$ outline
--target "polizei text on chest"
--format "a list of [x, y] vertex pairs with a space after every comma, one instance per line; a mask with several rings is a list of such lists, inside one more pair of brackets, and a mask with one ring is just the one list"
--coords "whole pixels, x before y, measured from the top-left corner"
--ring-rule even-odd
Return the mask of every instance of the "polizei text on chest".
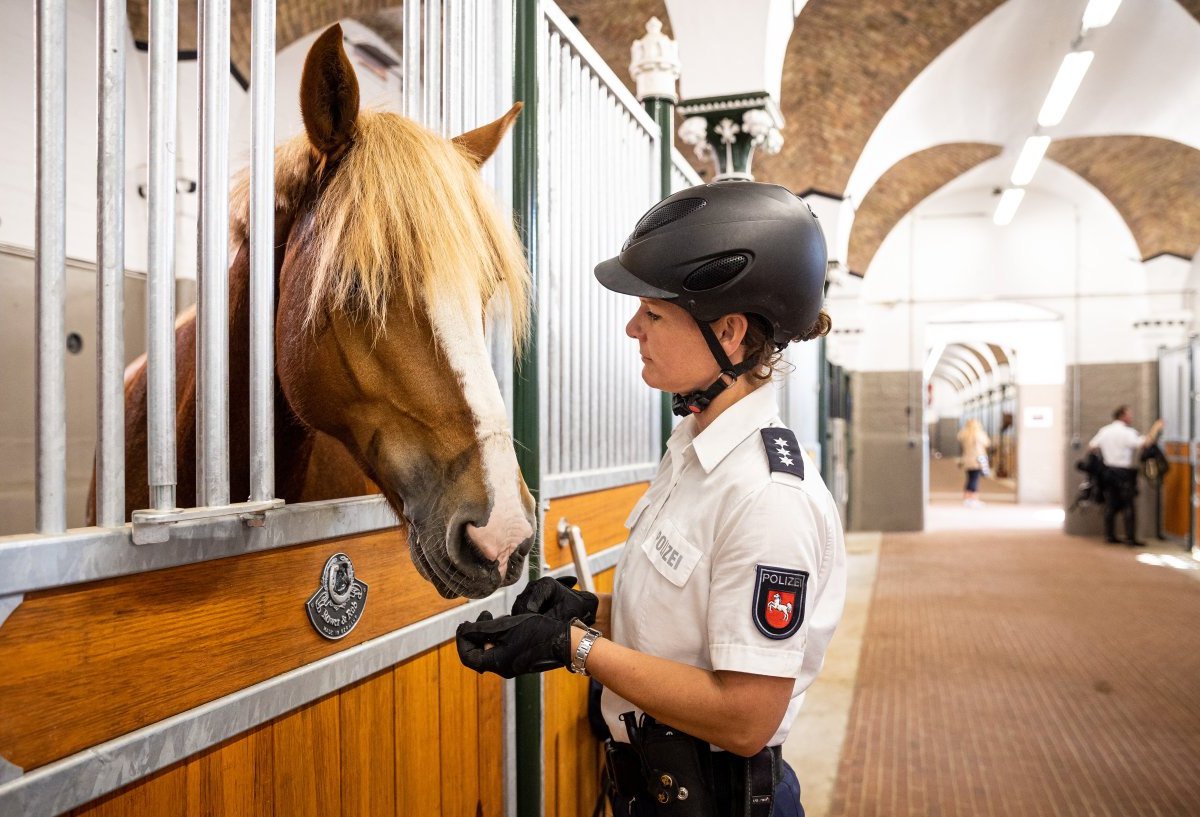
[[682, 561], [683, 555], [681, 551], [673, 546], [667, 538], [662, 532], [658, 532], [655, 539], [654, 548], [659, 558], [669, 567], [673, 569], [678, 567]]

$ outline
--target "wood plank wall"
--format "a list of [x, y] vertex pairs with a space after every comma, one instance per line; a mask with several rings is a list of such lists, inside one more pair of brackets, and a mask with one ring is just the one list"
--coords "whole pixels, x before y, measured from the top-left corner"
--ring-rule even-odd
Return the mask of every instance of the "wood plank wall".
[[[543, 688], [545, 741], [545, 813], [547, 817], [586, 817], [592, 813], [599, 791], [599, 778], [602, 765], [602, 747], [592, 733], [587, 718], [588, 680], [562, 671], [546, 674]], [[572, 562], [569, 549], [558, 547], [555, 530], [560, 517], [566, 517], [569, 523], [579, 525], [589, 554], [595, 553], [624, 542], [627, 533], [624, 523], [630, 511], [646, 490], [648, 483], [638, 483], [613, 489], [552, 500], [546, 515], [544, 557], [551, 568]], [[615, 570], [611, 569], [595, 575], [597, 592], [612, 593]]]
[[[0, 645], [0, 697], [7, 713], [0, 721], [0, 755], [29, 770], [463, 603], [441, 599], [411, 566], [402, 530], [396, 529], [30, 594], [6, 623]], [[494, 676], [478, 676], [461, 666], [452, 641], [127, 787], [72, 813], [99, 817], [143, 815], [215, 816], [501, 815], [504, 807], [502, 681]], [[600, 751], [586, 724], [586, 682], [563, 671], [546, 676], [547, 815], [589, 814], [597, 792]], [[548, 512], [545, 557], [552, 567], [571, 562], [569, 550], [558, 547], [553, 529], [561, 515], [582, 528], [589, 553], [596, 553], [625, 540], [623, 522], [647, 486], [642, 483], [553, 501]], [[358, 627], [341, 642], [325, 641], [313, 631], [304, 609], [329, 555], [346, 551], [369, 588], [367, 608]], [[601, 592], [611, 592], [612, 570], [596, 577]]]
[[502, 681], [495, 676], [479, 676], [460, 665], [453, 643], [448, 643], [328, 696], [70, 813], [75, 817], [430, 817], [503, 817], [503, 775]]
[[1187, 462], [1187, 442], [1169, 442], [1163, 444], [1164, 452], [1169, 460], [1169, 469], [1163, 478], [1161, 498], [1162, 506], [1162, 523], [1164, 532], [1179, 537], [1186, 537], [1188, 528], [1188, 516], [1189, 494], [1191, 477]]
[[[443, 600], [412, 566], [402, 530], [392, 530], [246, 555], [29, 594], [0, 630], [0, 694], [5, 714], [0, 720], [0, 754], [26, 771], [179, 713], [459, 605], [463, 600]], [[357, 627], [339, 642], [319, 637], [307, 617], [305, 602], [317, 589], [325, 560], [340, 550], [352, 558], [357, 576], [369, 585], [365, 611]]]

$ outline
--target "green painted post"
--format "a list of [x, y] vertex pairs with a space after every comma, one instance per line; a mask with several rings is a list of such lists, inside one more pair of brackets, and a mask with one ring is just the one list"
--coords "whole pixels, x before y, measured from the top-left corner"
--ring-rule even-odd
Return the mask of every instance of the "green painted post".
[[[671, 195], [672, 180], [671, 176], [673, 139], [674, 100], [664, 97], [646, 97], [643, 101], [644, 107], [660, 128], [659, 200]], [[672, 398], [670, 394], [663, 392], [660, 396], [660, 405], [661, 453], [665, 453], [667, 441], [673, 429]]]
[[[540, 9], [538, 0], [516, 0], [514, 7], [515, 56], [514, 65], [514, 99], [524, 102], [524, 108], [514, 127], [514, 149], [513, 206], [531, 272], [535, 316], [540, 277], [537, 261], [537, 117], [538, 101], [537, 72], [537, 42]], [[540, 492], [540, 435], [538, 359], [540, 341], [535, 318], [529, 342], [516, 362], [514, 374], [514, 436], [518, 461], [526, 483], [535, 500], [538, 526], [528, 564], [530, 580], [538, 578], [543, 520]], [[515, 682], [516, 736], [516, 808], [519, 815], [541, 815], [544, 810], [542, 752], [542, 680], [540, 674], [518, 676]]]

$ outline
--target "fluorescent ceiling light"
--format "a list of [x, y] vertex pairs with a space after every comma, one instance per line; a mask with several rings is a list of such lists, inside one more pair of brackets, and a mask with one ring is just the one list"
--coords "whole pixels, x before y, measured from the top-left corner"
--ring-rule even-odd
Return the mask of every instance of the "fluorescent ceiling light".
[[1012, 220], [1019, 205], [1025, 194], [1025, 190], [1020, 188], [1008, 188], [1002, 194], [994, 215], [994, 223], [998, 226], [1007, 226]]
[[1051, 137], [1043, 135], [1041, 136], [1030, 136], [1025, 142], [1014, 167], [1011, 178], [1011, 184], [1016, 187], [1023, 187], [1031, 181], [1051, 141]]
[[1107, 26], [1112, 20], [1122, 0], [1090, 0], [1084, 12], [1082, 26], [1086, 31]]
[[1061, 122], [1093, 59], [1095, 53], [1091, 51], [1069, 52], [1062, 62], [1037, 119], [1039, 125], [1043, 127], [1053, 127]]

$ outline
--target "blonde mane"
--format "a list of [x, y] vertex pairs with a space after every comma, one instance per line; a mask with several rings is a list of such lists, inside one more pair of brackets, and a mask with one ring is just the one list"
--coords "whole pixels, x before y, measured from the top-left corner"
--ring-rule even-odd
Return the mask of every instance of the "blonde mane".
[[[305, 316], [307, 326], [329, 310], [344, 310], [384, 331], [388, 306], [398, 289], [411, 308], [445, 298], [469, 308], [478, 300], [485, 308], [494, 297], [502, 298], [510, 314], [514, 344], [520, 348], [528, 335], [530, 278], [522, 248], [510, 218], [502, 217], [474, 165], [455, 144], [394, 113], [363, 110], [358, 116], [354, 140], [336, 166], [317, 203], [309, 236], [315, 260]], [[319, 168], [307, 136], [302, 134], [277, 147], [275, 155], [276, 211], [290, 211], [297, 206]], [[237, 248], [248, 236], [249, 179], [244, 173], [232, 192], [231, 239]]]

